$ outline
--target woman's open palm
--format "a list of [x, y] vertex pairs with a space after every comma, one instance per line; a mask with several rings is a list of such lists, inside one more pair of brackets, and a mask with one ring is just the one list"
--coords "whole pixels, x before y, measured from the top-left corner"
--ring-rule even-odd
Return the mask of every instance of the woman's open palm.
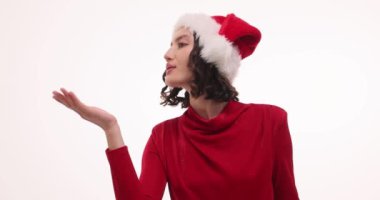
[[72, 92], [71, 91], [69, 92], [63, 88], [60, 89], [62, 93], [55, 91], [53, 91], [53, 98], [57, 101], [79, 114], [82, 118], [91, 122], [101, 127], [105, 131], [111, 128], [117, 121], [115, 117], [109, 113], [104, 110], [97, 107], [91, 106], [89, 106], [81, 102], [77, 96]]

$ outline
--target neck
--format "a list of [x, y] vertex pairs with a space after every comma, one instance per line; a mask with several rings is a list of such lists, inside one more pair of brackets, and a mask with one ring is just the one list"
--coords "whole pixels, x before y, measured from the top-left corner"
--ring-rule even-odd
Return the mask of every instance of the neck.
[[228, 102], [218, 102], [214, 100], [205, 99], [204, 96], [201, 96], [197, 98], [195, 98], [190, 95], [190, 104], [196, 113], [202, 117], [206, 119], [211, 119], [215, 117], [221, 112]]

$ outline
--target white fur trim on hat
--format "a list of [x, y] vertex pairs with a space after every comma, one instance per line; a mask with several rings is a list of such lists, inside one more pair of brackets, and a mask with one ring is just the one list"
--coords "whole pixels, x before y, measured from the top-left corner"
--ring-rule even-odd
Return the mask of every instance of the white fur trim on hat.
[[240, 65], [241, 57], [238, 50], [235, 46], [223, 36], [219, 34], [220, 26], [213, 18], [207, 15], [203, 14], [186, 14], [181, 16], [175, 25], [174, 30], [175, 31], [182, 27], [186, 27], [190, 29], [193, 33], [194, 30], [199, 37], [199, 44], [203, 47], [201, 51], [201, 56], [206, 62], [215, 64], [221, 74], [227, 77], [230, 81], [232, 83], [237, 74]]

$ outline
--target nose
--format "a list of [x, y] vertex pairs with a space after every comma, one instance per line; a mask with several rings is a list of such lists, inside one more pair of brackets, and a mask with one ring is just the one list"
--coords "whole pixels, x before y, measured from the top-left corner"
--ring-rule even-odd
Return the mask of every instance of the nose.
[[174, 57], [174, 55], [172, 51], [172, 48], [169, 48], [164, 55], [164, 59], [168, 62], [168, 61], [173, 59]]

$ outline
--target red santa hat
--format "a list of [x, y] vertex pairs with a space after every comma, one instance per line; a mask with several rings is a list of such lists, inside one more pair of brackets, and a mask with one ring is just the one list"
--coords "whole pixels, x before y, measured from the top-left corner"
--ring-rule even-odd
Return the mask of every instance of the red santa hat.
[[236, 75], [240, 65], [240, 61], [253, 53], [261, 38], [261, 34], [258, 29], [232, 14], [228, 14], [227, 16], [210, 16], [203, 14], [186, 14], [181, 16], [175, 25], [175, 30], [182, 27], [187, 27], [199, 36], [199, 42], [202, 47], [201, 53], [201, 57], [207, 62], [215, 64], [219, 71], [232, 82]]

